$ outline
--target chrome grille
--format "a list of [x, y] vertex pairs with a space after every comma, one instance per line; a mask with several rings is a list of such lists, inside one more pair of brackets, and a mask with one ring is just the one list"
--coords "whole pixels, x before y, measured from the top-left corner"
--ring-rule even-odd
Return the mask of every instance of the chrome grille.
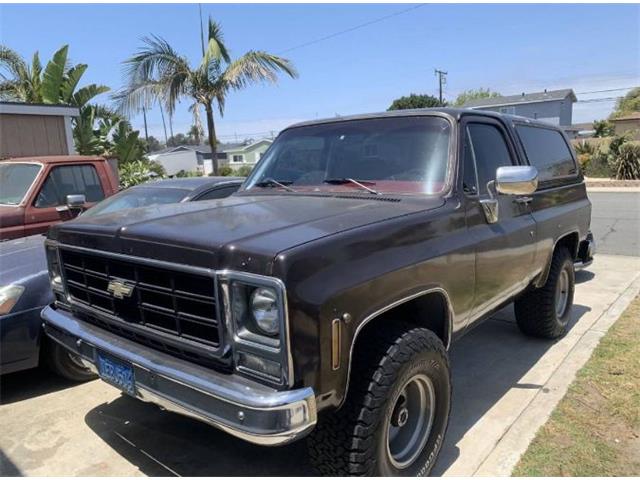
[[[207, 274], [178, 270], [85, 251], [70, 250], [62, 248], [60, 252], [62, 271], [67, 291], [74, 303], [82, 307], [85, 313], [94, 314], [95, 323], [104, 327], [106, 321], [111, 331], [115, 328], [126, 331], [146, 343], [174, 354], [179, 351], [201, 354], [204, 348], [211, 353], [218, 353], [221, 349], [221, 324], [218, 320], [214, 278]], [[129, 296], [114, 295], [114, 283], [133, 288]]]

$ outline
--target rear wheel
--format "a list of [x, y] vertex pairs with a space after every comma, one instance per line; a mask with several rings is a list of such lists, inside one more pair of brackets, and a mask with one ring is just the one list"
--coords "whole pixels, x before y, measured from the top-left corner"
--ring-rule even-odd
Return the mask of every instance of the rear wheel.
[[97, 378], [93, 372], [83, 365], [78, 356], [72, 354], [55, 342], [49, 341], [46, 346], [47, 352], [47, 364], [50, 369], [59, 375], [69, 380], [76, 382], [83, 382]]
[[515, 309], [517, 324], [523, 333], [533, 336], [552, 339], [560, 337], [566, 334], [572, 310], [575, 282], [574, 261], [568, 249], [564, 247], [560, 247], [554, 252], [547, 281], [541, 288], [529, 291], [515, 302]]
[[431, 471], [441, 447], [448, 422], [450, 408], [451, 388], [448, 358], [443, 344], [434, 333], [426, 329], [407, 326], [391, 332], [383, 329], [363, 339], [367, 352], [361, 352], [355, 360], [348, 396], [343, 407], [322, 417], [307, 442], [312, 461], [321, 474], [333, 476], [361, 475], [382, 476], [426, 475]]

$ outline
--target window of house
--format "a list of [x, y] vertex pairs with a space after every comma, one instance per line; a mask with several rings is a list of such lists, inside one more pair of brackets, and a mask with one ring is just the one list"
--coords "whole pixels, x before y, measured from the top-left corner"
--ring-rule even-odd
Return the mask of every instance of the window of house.
[[35, 204], [35, 208], [42, 208], [58, 206], [66, 204], [66, 195], [81, 194], [85, 195], [87, 202], [97, 202], [105, 198], [104, 192], [100, 181], [94, 166], [90, 165], [74, 165], [72, 166], [60, 166], [52, 169], [44, 183], [36, 199]]
[[577, 173], [577, 168], [568, 145], [561, 133], [554, 129], [522, 125], [518, 125], [516, 128], [517, 133], [522, 143], [525, 153], [530, 164], [538, 169], [539, 177], [539, 181], [549, 180], [555, 178], [573, 175]]
[[467, 134], [476, 164], [479, 189], [481, 194], [488, 194], [487, 183], [495, 179], [497, 169], [501, 166], [508, 166], [513, 164], [509, 150], [503, 134], [500, 129], [491, 124], [471, 123], [467, 127]]
[[513, 106], [509, 106], [507, 107], [501, 107], [499, 111], [501, 112], [499, 113], [515, 115], [515, 107]]
[[244, 161], [244, 156], [242, 155], [233, 155], [232, 157], [232, 161], [235, 163], [240, 163]]

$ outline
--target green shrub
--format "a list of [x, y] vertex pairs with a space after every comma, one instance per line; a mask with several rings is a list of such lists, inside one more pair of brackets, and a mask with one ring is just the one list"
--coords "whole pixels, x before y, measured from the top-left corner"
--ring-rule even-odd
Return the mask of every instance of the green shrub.
[[[218, 175], [216, 176], [232, 176], [233, 174], [233, 170], [230, 166], [226, 165], [223, 165], [218, 168]], [[215, 176], [217, 175], [213, 172], [208, 175], [210, 176]]]
[[249, 175], [254, 167], [248, 165], [244, 165], [239, 168], [235, 172], [237, 176], [241, 176], [245, 177]]
[[200, 172], [194, 171], [190, 171], [180, 170], [174, 175], [179, 178], [198, 177], [202, 176]]
[[146, 162], [139, 160], [133, 160], [119, 165], [119, 175], [120, 185], [122, 189], [125, 189], [138, 184], [143, 183], [150, 179], [153, 175], [153, 173], [148, 162]]
[[622, 180], [636, 180], [640, 179], [640, 142], [636, 141], [628, 141], [620, 144], [617, 149], [617, 155], [612, 155], [609, 161], [609, 163], [612, 168], [616, 178]]

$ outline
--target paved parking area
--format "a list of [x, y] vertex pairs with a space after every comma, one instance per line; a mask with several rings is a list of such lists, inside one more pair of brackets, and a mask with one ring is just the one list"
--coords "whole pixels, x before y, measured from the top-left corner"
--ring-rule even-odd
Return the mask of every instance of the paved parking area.
[[[0, 474], [37, 476], [84, 475], [92, 476], [187, 475], [313, 475], [306, 458], [304, 442], [270, 450], [250, 445], [205, 425], [123, 396], [113, 388], [99, 381], [74, 386], [38, 370], [5, 376], [0, 383]], [[595, 341], [580, 350], [579, 346], [598, 332], [598, 327], [624, 292], [627, 298], [640, 276], [640, 258], [600, 255], [590, 270], [579, 273], [574, 312], [570, 333], [556, 343], [522, 337], [513, 322], [512, 309], [507, 308], [460, 340], [452, 350], [454, 404], [449, 431], [435, 473], [449, 475], [508, 474], [521, 449], [550, 412], [581, 364], [575, 357], [576, 350], [586, 360]]]

